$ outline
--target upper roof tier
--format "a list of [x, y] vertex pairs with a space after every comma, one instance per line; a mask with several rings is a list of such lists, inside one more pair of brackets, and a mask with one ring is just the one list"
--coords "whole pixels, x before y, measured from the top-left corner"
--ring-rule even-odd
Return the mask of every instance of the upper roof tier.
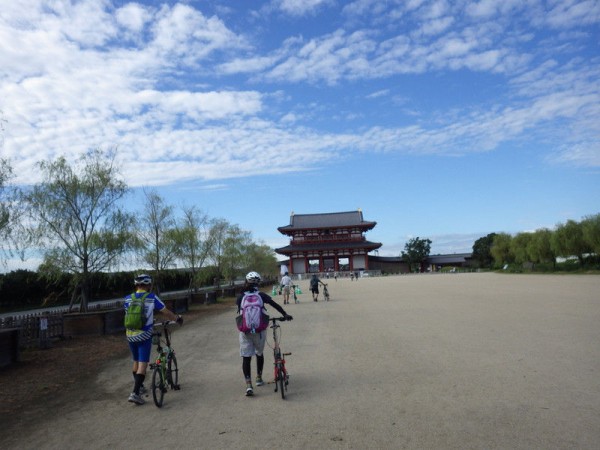
[[352, 211], [332, 213], [310, 214], [295, 214], [292, 212], [289, 225], [278, 227], [278, 231], [284, 234], [289, 234], [294, 231], [312, 229], [350, 228], [355, 227], [365, 230], [369, 230], [375, 227], [376, 222], [366, 221], [363, 220], [362, 212], [360, 209], [356, 211]]

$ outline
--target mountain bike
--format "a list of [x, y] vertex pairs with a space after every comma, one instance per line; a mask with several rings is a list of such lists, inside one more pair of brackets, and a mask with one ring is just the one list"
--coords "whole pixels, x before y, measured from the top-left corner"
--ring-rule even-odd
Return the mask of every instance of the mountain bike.
[[177, 323], [173, 321], [156, 322], [154, 325], [156, 329], [153, 333], [152, 341], [157, 347], [157, 356], [155, 361], [148, 366], [153, 371], [151, 388], [154, 402], [157, 407], [162, 407], [164, 396], [169, 387], [173, 390], [179, 390], [180, 386], [178, 382], [178, 367], [175, 352], [171, 345], [171, 333], [168, 326]]
[[285, 399], [286, 392], [288, 388], [289, 380], [289, 375], [285, 366], [285, 356], [291, 355], [291, 353], [282, 353], [280, 346], [281, 336], [281, 326], [276, 322], [287, 320], [283, 317], [271, 318], [268, 320], [273, 323], [269, 327], [273, 330], [273, 339], [274, 343], [273, 347], [274, 361], [274, 378], [275, 388], [274, 392], [280, 391], [282, 399]]
[[323, 292], [325, 300], [325, 301], [329, 301], [330, 297], [329, 290], [328, 292], [327, 284], [323, 284]]

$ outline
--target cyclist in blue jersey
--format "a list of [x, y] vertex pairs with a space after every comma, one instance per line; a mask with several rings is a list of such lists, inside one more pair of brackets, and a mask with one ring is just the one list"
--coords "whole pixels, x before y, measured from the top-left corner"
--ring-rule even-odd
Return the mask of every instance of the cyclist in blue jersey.
[[183, 318], [169, 310], [156, 294], [152, 294], [152, 276], [145, 274], [141, 274], [135, 277], [134, 282], [136, 292], [125, 297], [124, 309], [127, 311], [134, 295], [138, 298], [146, 295], [144, 302], [144, 315], [146, 321], [142, 328], [138, 330], [133, 330], [127, 329], [126, 334], [133, 361], [133, 370], [134, 386], [133, 391], [129, 396], [128, 401], [140, 405], [145, 403], [142, 396], [147, 392], [143, 384], [150, 357], [152, 342], [152, 336], [155, 311], [166, 315], [167, 319], [175, 321], [181, 326], [183, 322]]

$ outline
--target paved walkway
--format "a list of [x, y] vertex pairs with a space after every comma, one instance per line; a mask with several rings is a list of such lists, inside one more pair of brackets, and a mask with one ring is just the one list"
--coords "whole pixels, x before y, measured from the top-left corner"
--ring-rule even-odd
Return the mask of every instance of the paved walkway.
[[[140, 407], [126, 402], [131, 382], [128, 359], [113, 362], [98, 374], [97, 383], [89, 388], [97, 392], [95, 402], [73, 402], [72, 407], [48, 419], [26, 435], [14, 436], [5, 448], [84, 448], [88, 449], [141, 448], [163, 448], [249, 449], [277, 447], [295, 449], [349, 448], [470, 449], [593, 449], [600, 441], [600, 276], [579, 276], [480, 274], [456, 274], [448, 275], [421, 275], [330, 281], [331, 302], [311, 302], [306, 280], [302, 284], [301, 304], [286, 306], [296, 320], [283, 324], [283, 349], [294, 353], [287, 359], [291, 378], [288, 399], [283, 401], [270, 384], [257, 388], [254, 398], [245, 398], [233, 311], [196, 321], [175, 332], [174, 343], [180, 361], [182, 391], [168, 392], [162, 410], [150, 402]], [[267, 351], [266, 372], [270, 372], [272, 357]]]

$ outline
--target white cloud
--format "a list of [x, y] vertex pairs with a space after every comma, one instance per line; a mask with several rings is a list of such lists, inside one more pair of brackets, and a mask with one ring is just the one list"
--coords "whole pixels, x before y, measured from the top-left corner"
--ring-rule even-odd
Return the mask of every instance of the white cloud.
[[302, 16], [316, 12], [319, 9], [332, 3], [332, 0], [273, 0], [274, 6], [278, 8], [287, 14], [294, 16]]
[[430, 36], [436, 35], [441, 33], [447, 30], [454, 22], [454, 18], [449, 16], [445, 16], [447, 17], [436, 18], [423, 23], [419, 30], [416, 33], [417, 36], [421, 35]]
[[372, 93], [366, 96], [367, 99], [372, 99], [381, 97], [386, 96], [388, 96], [389, 92], [390, 92], [389, 89], [383, 89], [385, 90], [380, 90]]
[[[155, 185], [195, 179], [216, 180], [232, 177], [303, 169], [333, 159], [342, 151], [460, 154], [490, 150], [527, 133], [539, 133], [557, 121], [567, 121], [572, 134], [566, 129], [552, 161], [597, 167], [599, 132], [592, 119], [599, 116], [598, 62], [546, 60], [531, 68], [532, 58], [517, 46], [528, 41], [517, 32], [507, 39], [502, 24], [484, 20], [519, 8], [518, 2], [479, 2], [469, 11], [478, 20], [463, 19], [451, 2], [352, 2], [343, 9], [349, 15], [361, 11], [367, 16], [385, 7], [420, 18], [409, 27], [390, 32], [384, 28], [341, 29], [309, 38], [294, 35], [270, 52], [260, 53], [216, 16], [207, 17], [189, 5], [163, 6], [156, 10], [133, 2], [111, 12], [104, 2], [57, 3], [56, 12], [50, 13], [31, 0], [28, 8], [6, 7], [0, 22], [0, 59], [12, 63], [0, 66], [0, 104], [6, 120], [3, 153], [12, 158], [21, 182], [36, 182], [31, 166], [41, 158], [62, 154], [71, 158], [92, 147], [118, 147], [126, 174], [134, 173], [133, 161], [142, 166]], [[440, 111], [441, 121], [398, 126], [367, 125], [362, 129], [340, 134], [305, 127], [316, 111], [293, 107], [275, 112], [271, 100], [283, 109], [292, 98], [285, 89], [272, 95], [260, 90], [258, 80], [289, 86], [305, 83], [334, 86], [350, 81], [381, 79], [400, 75], [465, 70], [498, 74], [509, 83], [510, 103], [463, 108], [454, 120], [446, 110]], [[223, 77], [249, 73], [255, 89], [225, 89], [200, 86], [194, 75], [206, 75], [206, 84], [219, 83], [209, 76], [215, 72]], [[306, 3], [281, 1], [280, 6], [303, 14], [331, 4], [317, 1]], [[583, 8], [593, 12], [593, 4], [569, 2], [562, 10], [576, 18]], [[392, 89], [384, 88], [365, 96], [371, 100], [397, 98]], [[356, 112], [336, 111], [336, 117], [357, 118]]]
[[588, 0], [578, 1], [580, 0], [563, 0], [555, 2], [555, 6], [550, 10], [544, 20], [549, 26], [559, 28], [571, 27], [574, 25], [583, 25], [598, 24], [600, 21], [600, 4], [598, 1]]
[[148, 9], [141, 5], [136, 3], [129, 3], [117, 9], [115, 13], [115, 18], [119, 24], [123, 26], [126, 29], [136, 33], [140, 33], [151, 19], [151, 14]]

